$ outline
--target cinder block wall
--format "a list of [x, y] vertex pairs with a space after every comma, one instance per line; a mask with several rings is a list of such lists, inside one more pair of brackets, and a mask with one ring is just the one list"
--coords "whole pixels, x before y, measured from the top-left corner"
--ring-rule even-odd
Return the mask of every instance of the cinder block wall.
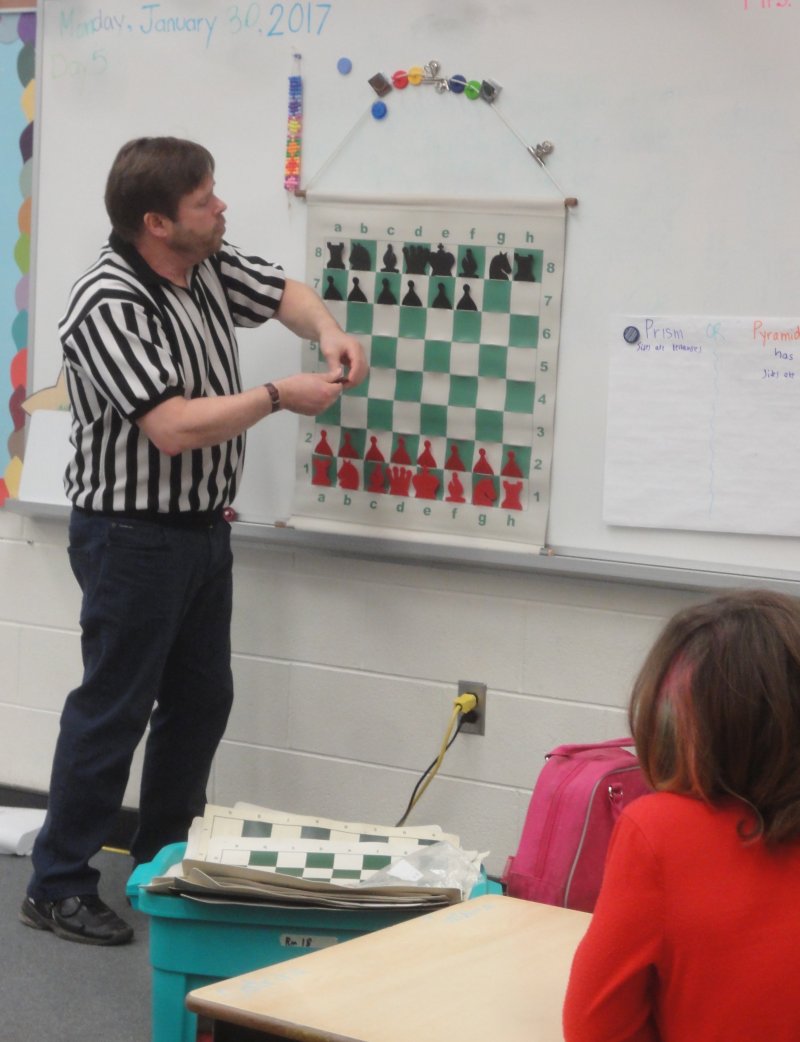
[[[285, 549], [249, 540], [236, 543], [233, 645], [238, 700], [216, 761], [209, 798], [224, 804], [244, 800], [295, 812], [392, 824], [401, 816], [420, 774], [437, 755], [447, 726], [458, 679], [482, 681], [488, 685], [486, 735], [460, 735], [409, 821], [413, 824], [433, 822], [460, 835], [464, 846], [489, 852], [487, 867], [498, 874], [518, 841], [532, 788], [546, 752], [556, 744], [610, 738], [626, 733], [625, 707], [631, 681], [651, 641], [672, 611], [706, 595], [650, 586], [540, 576], [522, 571], [381, 561], [312, 550]], [[80, 675], [79, 596], [66, 555], [66, 522], [34, 520], [0, 510], [0, 660], [4, 664], [0, 698], [0, 784], [46, 791], [61, 703]], [[125, 799], [128, 806], [137, 805], [138, 756]]]

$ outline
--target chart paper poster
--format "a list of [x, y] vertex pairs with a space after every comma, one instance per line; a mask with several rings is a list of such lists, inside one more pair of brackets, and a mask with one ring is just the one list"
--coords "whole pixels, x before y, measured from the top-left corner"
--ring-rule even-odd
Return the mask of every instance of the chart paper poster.
[[604, 519], [608, 524], [792, 536], [800, 533], [800, 318], [684, 316], [638, 316], [614, 318], [610, 339], [610, 371], [604, 500]]
[[[364, 346], [371, 367], [367, 382], [346, 392], [335, 406], [317, 418], [299, 418], [294, 525], [337, 532], [454, 544], [541, 549], [546, 540], [564, 257], [565, 215], [563, 200], [536, 204], [361, 200], [309, 196], [307, 277], [344, 329], [354, 334]], [[316, 344], [304, 344], [304, 371], [325, 368]]]

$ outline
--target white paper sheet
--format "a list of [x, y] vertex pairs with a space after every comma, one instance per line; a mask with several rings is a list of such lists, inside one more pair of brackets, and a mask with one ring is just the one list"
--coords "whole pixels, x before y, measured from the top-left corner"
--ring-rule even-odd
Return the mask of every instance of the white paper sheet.
[[785, 318], [639, 315], [614, 318], [610, 338], [610, 364], [604, 502], [604, 519], [607, 524], [795, 536], [800, 533], [800, 318]]
[[0, 854], [9, 854], [21, 856], [26, 856], [31, 853], [35, 839], [43, 824], [46, 812], [38, 809], [7, 807], [0, 807]]

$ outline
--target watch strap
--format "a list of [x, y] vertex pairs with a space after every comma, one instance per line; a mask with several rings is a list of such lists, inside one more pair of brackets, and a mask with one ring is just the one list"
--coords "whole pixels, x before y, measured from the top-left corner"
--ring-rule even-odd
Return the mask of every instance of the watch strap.
[[274, 383], [270, 382], [266, 382], [264, 385], [268, 392], [269, 393], [272, 405], [271, 409], [271, 413], [275, 413], [281, 409], [280, 393]]

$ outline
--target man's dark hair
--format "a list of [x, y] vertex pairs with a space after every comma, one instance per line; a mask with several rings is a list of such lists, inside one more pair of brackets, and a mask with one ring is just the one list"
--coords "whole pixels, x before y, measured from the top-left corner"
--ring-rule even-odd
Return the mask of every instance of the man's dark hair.
[[125, 241], [134, 242], [141, 232], [144, 215], [153, 211], [174, 221], [181, 198], [196, 189], [214, 170], [214, 160], [210, 152], [202, 146], [191, 141], [170, 137], [144, 137], [128, 141], [118, 152], [108, 176], [105, 194], [105, 204], [114, 231]]

